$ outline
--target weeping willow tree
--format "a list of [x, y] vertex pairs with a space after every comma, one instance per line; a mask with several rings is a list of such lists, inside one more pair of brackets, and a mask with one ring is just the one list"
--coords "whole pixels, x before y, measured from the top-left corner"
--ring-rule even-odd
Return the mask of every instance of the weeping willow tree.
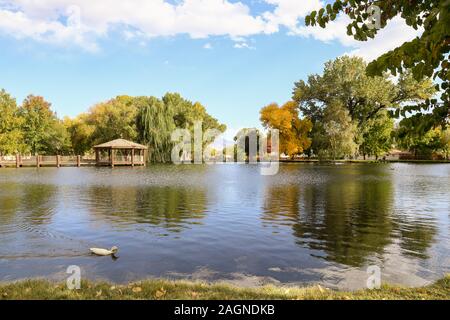
[[135, 103], [139, 107], [136, 121], [139, 141], [149, 146], [149, 161], [154, 162], [160, 162], [164, 163], [171, 161], [171, 152], [173, 145], [171, 141], [171, 134], [176, 127], [174, 120], [174, 109], [169, 105], [167, 105], [159, 99], [154, 97], [137, 97]]
[[179, 93], [168, 93], [161, 99], [150, 97], [136, 97], [134, 103], [138, 110], [136, 121], [136, 126], [140, 143], [148, 145], [149, 149], [149, 161], [154, 162], [170, 162], [173, 145], [171, 138], [171, 134], [176, 128], [187, 129], [192, 133], [195, 121], [201, 121], [203, 125], [203, 130], [212, 129], [217, 129], [221, 132], [226, 131], [226, 126], [222, 124], [206, 112], [206, 108], [197, 102], [195, 103], [185, 99]]

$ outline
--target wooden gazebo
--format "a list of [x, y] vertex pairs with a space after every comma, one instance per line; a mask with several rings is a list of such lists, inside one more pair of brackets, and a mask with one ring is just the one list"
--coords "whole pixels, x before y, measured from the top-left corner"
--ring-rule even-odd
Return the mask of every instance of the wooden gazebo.
[[99, 166], [145, 166], [147, 159], [147, 152], [148, 148], [146, 146], [136, 143], [122, 139], [117, 139], [112, 141], [101, 144], [100, 145], [94, 146], [96, 158], [96, 165]]

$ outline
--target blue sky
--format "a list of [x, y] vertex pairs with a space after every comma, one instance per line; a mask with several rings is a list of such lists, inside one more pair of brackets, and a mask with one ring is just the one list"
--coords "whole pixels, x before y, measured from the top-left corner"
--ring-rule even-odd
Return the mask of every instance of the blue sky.
[[[136, 2], [136, 13], [131, 6], [124, 8], [115, 0], [109, 3], [98, 1], [100, 8], [92, 8], [87, 1], [42, 0], [39, 6], [28, 0], [0, 0], [0, 87], [5, 89], [21, 102], [29, 93], [45, 96], [59, 116], [74, 116], [87, 110], [90, 106], [121, 94], [162, 96], [166, 92], [178, 92], [190, 100], [199, 101], [207, 107], [208, 112], [233, 129], [259, 125], [259, 109], [270, 102], [284, 103], [290, 99], [294, 81], [306, 79], [308, 74], [321, 72], [324, 62], [346, 53], [357, 54], [369, 60], [387, 46], [396, 46], [414, 34], [405, 32], [401, 21], [391, 26], [389, 44], [382, 39], [375, 43], [357, 43], [345, 36], [345, 16], [328, 30], [306, 29], [303, 25], [304, 14], [323, 3], [317, 0], [304, 6], [296, 0], [233, 1], [209, 0], [206, 12], [204, 0], [171, 1], [155, 0], [129, 0]], [[149, 10], [140, 15], [137, 6], [145, 4]], [[100, 20], [102, 10], [112, 20]], [[75, 3], [78, 7], [66, 9], [68, 3]], [[81, 19], [73, 25], [79, 12]], [[186, 12], [193, 16], [185, 19]], [[158, 20], [165, 13], [167, 18]]]

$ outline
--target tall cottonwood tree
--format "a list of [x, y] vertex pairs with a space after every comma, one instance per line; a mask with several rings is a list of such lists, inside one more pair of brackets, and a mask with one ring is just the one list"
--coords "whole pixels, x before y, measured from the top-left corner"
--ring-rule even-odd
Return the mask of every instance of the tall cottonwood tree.
[[[335, 103], [346, 109], [352, 121], [357, 127], [359, 133], [354, 139], [361, 147], [360, 153], [378, 155], [381, 149], [388, 149], [386, 137], [374, 139], [370, 139], [370, 150], [369, 145], [364, 139], [374, 138], [369, 133], [375, 134], [376, 129], [370, 126], [380, 126], [380, 117], [387, 121], [389, 117], [408, 116], [405, 105], [422, 103], [431, 97], [436, 92], [432, 81], [428, 78], [416, 81], [411, 72], [405, 72], [395, 80], [386, 75], [371, 77], [366, 74], [367, 65], [361, 58], [344, 56], [326, 63], [322, 75], [310, 75], [306, 82], [302, 80], [296, 82], [293, 91], [293, 99], [296, 103], [301, 113], [314, 122], [313, 134], [317, 139], [320, 134], [315, 134], [319, 127], [314, 124], [322, 122], [327, 107]], [[319, 144], [313, 141], [313, 149], [318, 151]]]
[[377, 115], [381, 110], [394, 110], [396, 116], [405, 115], [406, 110], [404, 108], [405, 103], [412, 104], [420, 104], [433, 95], [435, 91], [432, 81], [428, 78], [416, 81], [410, 72], [406, 72], [399, 77], [398, 81], [394, 82], [387, 74], [373, 77], [367, 75], [365, 70], [367, 65], [362, 58], [356, 57], [343, 56], [331, 61], [326, 62], [322, 75], [310, 75], [306, 82], [302, 80], [295, 83], [293, 91], [293, 99], [298, 105], [300, 111], [314, 122], [322, 117], [325, 107], [336, 100], [347, 109], [351, 117], [360, 125]]

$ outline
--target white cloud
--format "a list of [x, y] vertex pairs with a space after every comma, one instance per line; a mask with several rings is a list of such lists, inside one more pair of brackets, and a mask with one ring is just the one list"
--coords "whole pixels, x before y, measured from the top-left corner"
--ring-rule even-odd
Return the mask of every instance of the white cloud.
[[249, 45], [248, 43], [244, 42], [237, 42], [239, 43], [235, 43], [233, 47], [237, 49], [251, 49], [253, 50], [257, 48], [254, 47]]
[[356, 41], [352, 36], [348, 36], [346, 27], [351, 22], [347, 16], [341, 15], [334, 21], [330, 22], [326, 29], [317, 26], [313, 27], [299, 27], [292, 31], [293, 34], [307, 37], [311, 37], [324, 42], [338, 41], [345, 46], [352, 49], [348, 54], [357, 55], [363, 57], [366, 61], [371, 61], [382, 54], [399, 46], [405, 42], [413, 39], [421, 34], [422, 30], [416, 30], [406, 25], [405, 21], [399, 16], [391, 20], [386, 27], [378, 32], [374, 39], [370, 39], [367, 41]]
[[[58, 43], [74, 43], [89, 48], [95, 45], [96, 39], [118, 29], [127, 29], [125, 37], [129, 39], [135, 34], [146, 37], [171, 36], [182, 34], [187, 34], [193, 38], [205, 38], [212, 36], [244, 37], [265, 32], [266, 24], [261, 16], [251, 16], [249, 7], [239, 2], [231, 2], [227, 0], [184, 0], [175, 4], [160, 0], [61, 0], [1, 0], [0, 5], [0, 33], [11, 35], [18, 38], [31, 38], [35, 40]], [[68, 8], [77, 8], [73, 14], [68, 13]], [[71, 21], [78, 21], [77, 27], [72, 26]], [[79, 18], [74, 16], [79, 12]]]
[[359, 42], [355, 49], [349, 53], [360, 56], [369, 61], [373, 60], [384, 53], [389, 51], [399, 46], [405, 42], [410, 41], [422, 34], [423, 30], [416, 30], [406, 25], [405, 21], [401, 17], [396, 17], [390, 22], [388, 26], [380, 31], [375, 38], [365, 42]]
[[296, 28], [299, 22], [300, 18], [303, 18], [311, 12], [311, 11], [320, 9], [323, 5], [323, 1], [319, 0], [310, 0], [306, 1], [292, 0], [263, 0], [267, 3], [276, 7], [272, 12], [265, 12], [263, 16], [267, 22], [267, 28], [268, 32], [278, 32], [280, 26], [284, 26], [291, 30]]
[[94, 41], [89, 40], [89, 36], [84, 34], [86, 31], [84, 27], [77, 25], [71, 23], [73, 16], [69, 14], [67, 18], [68, 23], [65, 25], [58, 21], [33, 20], [24, 13], [5, 10], [0, 10], [0, 31], [13, 36], [18, 39], [28, 38], [32, 38], [39, 41], [57, 44], [66, 43], [73, 43], [82, 47], [89, 51], [96, 51], [98, 48]]
[[346, 16], [340, 16], [325, 29], [317, 27], [303, 27], [303, 19], [309, 12], [322, 6], [325, 1], [319, 0], [300, 1], [296, 0], [261, 0], [271, 6], [270, 10], [257, 15], [252, 14], [249, 6], [243, 3], [230, 0], [182, 0], [176, 1], [158, 0], [41, 0], [0, 0], [0, 34], [5, 34], [20, 39], [30, 38], [41, 42], [67, 46], [79, 46], [89, 51], [96, 51], [98, 39], [118, 31], [126, 40], [135, 40], [140, 43], [148, 38], [162, 36], [171, 36], [186, 34], [193, 38], [207, 38], [211, 36], [225, 36], [235, 41], [235, 48], [254, 48], [247, 44], [247, 39], [254, 35], [280, 32], [281, 27], [285, 27], [289, 34], [314, 38], [324, 42], [337, 41], [349, 48], [351, 53], [360, 55], [367, 59], [371, 59], [417, 36], [418, 32], [407, 26], [401, 18], [396, 18], [373, 40], [366, 42], [358, 42], [346, 35], [346, 27], [349, 21]]
[[212, 49], [212, 45], [210, 43], [206, 43], [203, 47], [205, 49]]

